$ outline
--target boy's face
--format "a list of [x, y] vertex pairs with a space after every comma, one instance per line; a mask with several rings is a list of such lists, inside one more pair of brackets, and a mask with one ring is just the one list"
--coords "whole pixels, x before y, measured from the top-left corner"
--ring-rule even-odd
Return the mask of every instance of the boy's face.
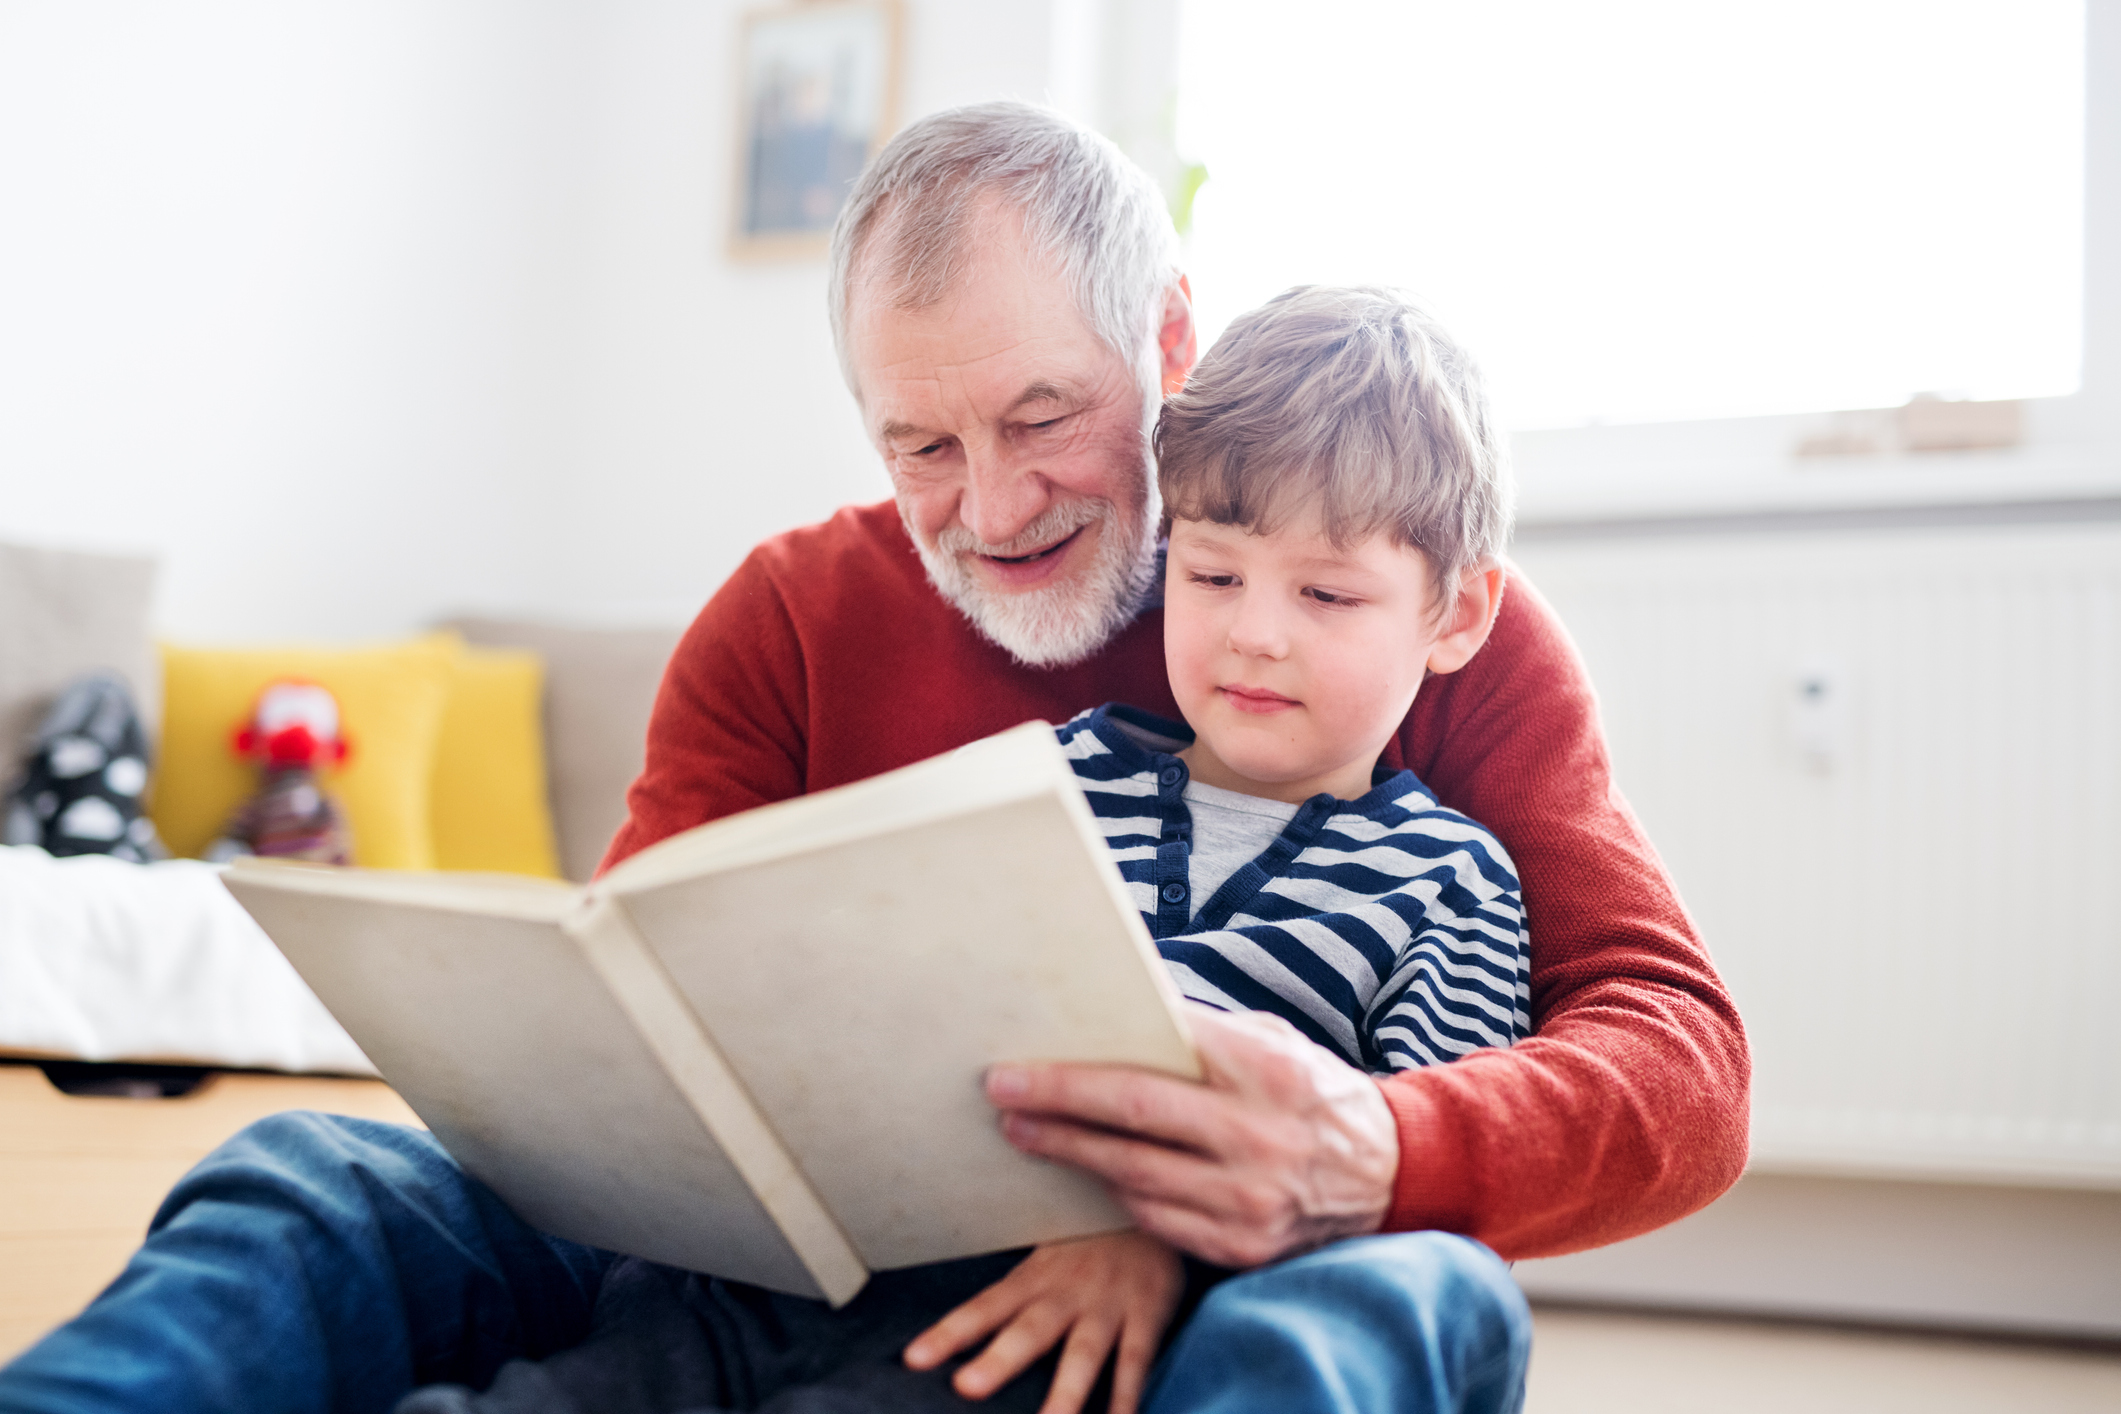
[[[1439, 671], [1455, 670], [1479, 645], [1492, 618], [1492, 606], [1464, 602], [1444, 621], [1433, 614], [1429, 569], [1422, 554], [1379, 533], [1347, 549], [1337, 549], [1309, 514], [1265, 535], [1211, 522], [1174, 520], [1170, 533], [1165, 615], [1166, 666], [1178, 706], [1198, 738], [1185, 757], [1197, 780], [1257, 796], [1296, 802], [1322, 791], [1350, 800], [1368, 792], [1376, 759], [1408, 711], [1433, 657]], [[1490, 597], [1474, 575], [1467, 586], [1474, 600]]]

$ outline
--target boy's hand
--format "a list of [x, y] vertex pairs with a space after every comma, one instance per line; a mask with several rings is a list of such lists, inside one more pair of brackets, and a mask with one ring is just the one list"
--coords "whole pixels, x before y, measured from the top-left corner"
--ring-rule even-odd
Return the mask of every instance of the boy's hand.
[[1138, 1232], [1122, 1232], [1042, 1245], [1001, 1280], [947, 1315], [908, 1345], [903, 1358], [912, 1369], [929, 1370], [996, 1331], [983, 1352], [954, 1375], [953, 1388], [964, 1398], [984, 1400], [1065, 1338], [1059, 1364], [1039, 1414], [1076, 1414], [1117, 1346], [1109, 1414], [1134, 1414], [1160, 1340], [1182, 1294], [1183, 1274], [1180, 1256], [1161, 1241]]

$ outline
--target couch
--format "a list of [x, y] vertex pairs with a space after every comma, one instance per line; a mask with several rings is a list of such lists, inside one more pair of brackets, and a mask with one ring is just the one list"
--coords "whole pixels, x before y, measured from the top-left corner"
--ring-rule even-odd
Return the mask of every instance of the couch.
[[[624, 790], [640, 768], [646, 724], [661, 672], [680, 635], [677, 628], [586, 628], [490, 617], [461, 617], [440, 621], [435, 627], [458, 631], [470, 644], [530, 650], [543, 659], [547, 780], [562, 872], [571, 880], [586, 881], [624, 817]], [[161, 673], [149, 625], [156, 566], [149, 559], [0, 544], [0, 776], [11, 774], [42, 714], [65, 683], [90, 670], [113, 669], [130, 684], [151, 732], [161, 717]]]
[[[10, 1048], [0, 1033], [0, 1362], [74, 1311], [117, 1272], [172, 1181], [248, 1121], [289, 1108], [316, 1108], [408, 1123], [418, 1121], [380, 1080], [269, 1073], [274, 1070], [360, 1072], [366, 1065], [311, 998], [275, 954], [214, 946], [211, 910], [227, 900], [203, 865], [47, 860], [39, 851], [7, 851], [16, 893], [0, 900], [0, 980], [34, 941], [74, 972], [40, 966], [44, 986], [92, 990], [80, 1029], [95, 1049], [51, 1044]], [[473, 644], [534, 651], [544, 666], [542, 714], [545, 774], [560, 873], [587, 879], [625, 815], [624, 790], [640, 767], [646, 719], [678, 629], [592, 629], [491, 618], [460, 618], [443, 625]], [[148, 629], [155, 569], [150, 560], [0, 544], [0, 776], [11, 775], [51, 698], [78, 674], [114, 670], [129, 683], [151, 728], [162, 714], [158, 657]], [[231, 1057], [246, 1070], [218, 1073], [178, 1098], [126, 1099], [122, 1082], [95, 1096], [62, 1094], [36, 1064], [70, 1056], [100, 1061], [212, 1062]], [[64, 862], [68, 886], [103, 896], [71, 901], [79, 915], [96, 919], [95, 960], [75, 942], [23, 938], [60, 914], [38, 911], [22, 880], [49, 879]], [[176, 1011], [183, 1026], [123, 1025], [126, 1016], [167, 1022]], [[131, 1010], [109, 1006], [112, 988], [133, 993]], [[202, 1030], [222, 1056], [197, 1054]]]

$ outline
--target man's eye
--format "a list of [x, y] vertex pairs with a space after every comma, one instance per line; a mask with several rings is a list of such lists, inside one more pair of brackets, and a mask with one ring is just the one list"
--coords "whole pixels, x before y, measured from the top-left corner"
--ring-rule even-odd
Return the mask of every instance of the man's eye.
[[919, 456], [925, 456], [930, 455], [942, 449], [945, 444], [941, 440], [923, 446], [913, 451], [910, 455]]

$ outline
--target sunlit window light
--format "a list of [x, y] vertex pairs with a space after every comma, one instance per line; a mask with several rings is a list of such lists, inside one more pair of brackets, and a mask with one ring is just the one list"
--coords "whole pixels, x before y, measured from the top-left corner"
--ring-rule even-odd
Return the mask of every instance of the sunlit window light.
[[1179, 152], [1208, 171], [1192, 209], [1188, 260], [1205, 334], [1295, 282], [1388, 283], [1414, 290], [1480, 357], [1509, 422], [1518, 428], [1690, 419], [1897, 405], [1919, 391], [1991, 399], [2067, 394], [2078, 386], [2082, 319], [2083, 4], [2066, 0], [1786, 0], [1774, 5], [1703, 4], [1698, 0], [1482, 0], [1482, 4], [1366, 0], [1186, 0], [1177, 127]]

